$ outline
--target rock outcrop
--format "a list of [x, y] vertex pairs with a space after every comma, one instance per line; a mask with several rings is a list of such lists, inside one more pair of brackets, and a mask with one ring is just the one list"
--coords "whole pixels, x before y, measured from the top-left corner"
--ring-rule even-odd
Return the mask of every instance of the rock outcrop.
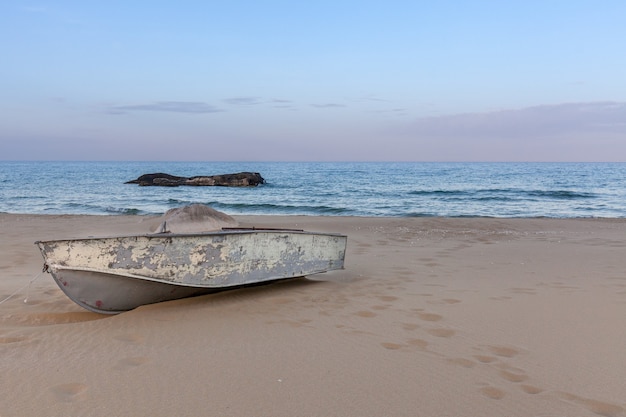
[[238, 173], [207, 176], [181, 177], [163, 173], [143, 174], [135, 180], [127, 181], [126, 184], [137, 184], [141, 186], [168, 186], [173, 187], [186, 185], [189, 186], [218, 186], [241, 187], [253, 187], [266, 182], [259, 173], [244, 172]]
[[238, 226], [238, 222], [230, 216], [224, 213], [202, 204], [193, 204], [187, 206], [171, 209], [166, 212], [159, 220], [159, 226], [152, 229], [152, 232], [165, 233], [163, 232], [180, 233], [192, 233], [219, 230], [223, 227], [234, 227]]

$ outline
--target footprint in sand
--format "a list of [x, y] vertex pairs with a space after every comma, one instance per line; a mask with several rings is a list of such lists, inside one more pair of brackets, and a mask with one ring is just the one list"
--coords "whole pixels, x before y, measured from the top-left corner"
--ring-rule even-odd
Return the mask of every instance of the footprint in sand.
[[114, 369], [122, 370], [136, 367], [145, 364], [151, 360], [147, 357], [143, 357], [131, 357], [120, 359]]
[[497, 360], [495, 357], [486, 355], [474, 355], [474, 358], [478, 360], [479, 362], [484, 363], [491, 363]]
[[484, 387], [480, 390], [482, 394], [491, 399], [499, 400], [505, 397], [505, 392], [497, 388], [488, 386]]
[[25, 341], [27, 341], [30, 339], [27, 337], [21, 336], [18, 336], [14, 337], [0, 337], [0, 344], [6, 344], [17, 343]]
[[392, 342], [386, 342], [380, 343], [384, 348], [390, 350], [399, 350], [403, 349], [406, 351], [415, 350], [410, 348], [417, 348], [424, 351], [427, 350], [428, 342], [424, 340], [420, 339], [408, 339], [405, 344], [396, 343]]
[[535, 289], [529, 288], [524, 288], [516, 287], [511, 289], [511, 292], [517, 294], [537, 295], [537, 291]]
[[308, 326], [308, 324], [312, 321], [308, 319], [302, 319], [298, 320], [292, 320], [270, 321], [266, 322], [269, 324], [282, 323], [294, 328], [305, 327], [303, 326], [309, 327], [314, 327], [312, 326]]
[[489, 350], [493, 353], [498, 356], [509, 358], [511, 358], [516, 356], [521, 353], [520, 352], [519, 350], [511, 347], [501, 346], [489, 346]]
[[522, 384], [520, 387], [522, 390], [528, 394], [538, 394], [544, 391], [541, 388], [531, 385]]
[[427, 332], [432, 335], [437, 337], [446, 338], [447, 338], [451, 337], [457, 333], [453, 330], [444, 328], [435, 328], [433, 329], [429, 329]]
[[87, 389], [87, 385], [80, 383], [70, 383], [66, 384], [63, 384], [52, 387], [51, 390], [57, 399], [64, 402], [71, 402], [79, 399], [82, 395]]
[[373, 312], [364, 310], [363, 311], [359, 311], [356, 313], [354, 314], [360, 317], [369, 318], [374, 317], [377, 315]]
[[511, 382], [517, 383], [525, 381], [528, 379], [528, 376], [520, 370], [515, 369], [512, 369], [508, 370], [501, 370], [500, 372], [500, 376], [504, 379]]
[[560, 396], [566, 400], [579, 405], [594, 413], [595, 414], [606, 417], [615, 417], [622, 416], [625, 410], [624, 407], [621, 406], [583, 397], [568, 393], [560, 393]]
[[391, 350], [398, 350], [402, 348], [403, 346], [403, 345], [395, 343], [389, 342], [384, 342], [380, 344], [386, 349]]
[[406, 341], [409, 345], [414, 346], [421, 349], [425, 350], [427, 348], [428, 344], [428, 342], [422, 339], [410, 339]]
[[543, 283], [539, 284], [539, 286], [556, 289], [567, 290], [565, 291], [570, 292], [576, 290], [580, 290], [580, 287], [575, 286], [571, 286], [561, 282], [553, 282], [549, 283]]
[[475, 367], [476, 363], [473, 361], [468, 359], [462, 358], [452, 358], [448, 359], [449, 364], [450, 363], [461, 366], [467, 368], [471, 368]]
[[417, 313], [419, 318], [424, 321], [435, 322], [442, 320], [444, 318], [441, 315], [432, 313]]

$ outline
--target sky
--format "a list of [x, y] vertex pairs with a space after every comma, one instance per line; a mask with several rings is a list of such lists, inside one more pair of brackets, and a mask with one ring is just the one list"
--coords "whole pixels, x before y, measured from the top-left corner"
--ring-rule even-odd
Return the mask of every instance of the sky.
[[43, 1], [0, 0], [0, 160], [295, 161], [626, 161], [626, 2], [622, 0], [428, 1], [370, 0], [265, 1], [161, 0]]

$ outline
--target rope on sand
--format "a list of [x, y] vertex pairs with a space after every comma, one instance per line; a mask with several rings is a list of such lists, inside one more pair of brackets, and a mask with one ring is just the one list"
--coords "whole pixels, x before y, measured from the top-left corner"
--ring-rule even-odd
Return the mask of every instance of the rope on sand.
[[42, 271], [35, 276], [26, 284], [18, 289], [8, 296], [2, 300], [0, 301], [0, 305], [7, 301], [24, 289], [28, 287], [25, 298], [24, 299], [24, 303], [28, 302], [28, 298], [30, 287], [34, 281], [35, 281], [42, 275], [44, 271]]

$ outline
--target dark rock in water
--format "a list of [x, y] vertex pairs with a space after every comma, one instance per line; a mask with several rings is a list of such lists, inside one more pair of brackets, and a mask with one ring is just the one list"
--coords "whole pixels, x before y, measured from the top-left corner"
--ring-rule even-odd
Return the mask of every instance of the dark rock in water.
[[138, 184], [141, 186], [151, 186], [155, 185], [170, 186], [175, 186], [182, 185], [182, 182], [186, 180], [186, 177], [182, 177], [174, 176], [169, 174], [161, 173], [155, 173], [151, 174], [146, 174], [142, 175], [136, 179], [127, 182], [124, 184]]
[[245, 172], [217, 175], [209, 176], [181, 177], [163, 173], [144, 174], [134, 180], [126, 182], [126, 184], [137, 184], [141, 186], [170, 186], [172, 187], [184, 185], [193, 186], [219, 186], [242, 187], [251, 187], [266, 183], [259, 173]]

